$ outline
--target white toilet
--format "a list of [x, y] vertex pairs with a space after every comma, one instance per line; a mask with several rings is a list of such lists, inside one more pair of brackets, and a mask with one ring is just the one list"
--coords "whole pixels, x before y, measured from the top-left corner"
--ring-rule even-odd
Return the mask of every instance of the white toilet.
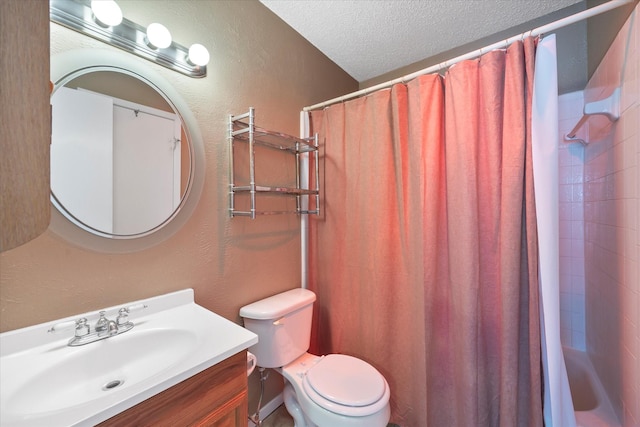
[[298, 288], [266, 298], [241, 308], [240, 313], [246, 328], [258, 335], [260, 341], [248, 350], [256, 356], [258, 367], [275, 368], [285, 379], [284, 400], [287, 410], [295, 420], [295, 427], [385, 427], [390, 419], [389, 387], [383, 376], [370, 364], [354, 357], [336, 354], [317, 356], [307, 353], [310, 341], [313, 303], [316, 298], [314, 293], [306, 289]]

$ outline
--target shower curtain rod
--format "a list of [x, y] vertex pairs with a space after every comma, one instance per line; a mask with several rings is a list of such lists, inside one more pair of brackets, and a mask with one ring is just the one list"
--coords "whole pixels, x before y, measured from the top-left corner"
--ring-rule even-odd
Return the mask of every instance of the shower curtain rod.
[[400, 83], [405, 83], [419, 76], [434, 73], [447, 68], [461, 61], [476, 58], [489, 51], [506, 47], [512, 43], [523, 39], [530, 36], [536, 36], [544, 34], [597, 15], [622, 6], [634, 3], [637, 0], [613, 0], [608, 2], [545, 25], [539, 27], [468, 53], [404, 76], [382, 83], [342, 96], [310, 106], [304, 107], [302, 110], [306, 112], [318, 109], [337, 103], [371, 93], [381, 89], [387, 88]]

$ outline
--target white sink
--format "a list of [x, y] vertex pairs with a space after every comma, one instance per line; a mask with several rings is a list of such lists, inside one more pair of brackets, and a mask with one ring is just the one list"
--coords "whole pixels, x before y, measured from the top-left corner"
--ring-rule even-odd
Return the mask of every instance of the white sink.
[[147, 308], [129, 315], [130, 320], [135, 324], [134, 328], [122, 334], [77, 347], [67, 346], [74, 330], [55, 334], [47, 332], [53, 325], [86, 316], [92, 324], [98, 313], [87, 313], [60, 320], [0, 334], [0, 423], [3, 427], [44, 425], [49, 426], [89, 426], [100, 422], [172, 386], [246, 348], [257, 342], [257, 335], [195, 304], [192, 289], [169, 294], [106, 309], [108, 318], [115, 318], [120, 307], [144, 304]]

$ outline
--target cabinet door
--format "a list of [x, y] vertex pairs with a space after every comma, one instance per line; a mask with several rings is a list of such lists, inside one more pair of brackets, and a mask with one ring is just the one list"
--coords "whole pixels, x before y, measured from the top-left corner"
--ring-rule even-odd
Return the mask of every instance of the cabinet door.
[[209, 427], [245, 427], [247, 423], [247, 415], [248, 411], [247, 404], [247, 393], [245, 392], [237, 395], [235, 398], [231, 399], [224, 405], [213, 412], [199, 423], [198, 426]]
[[248, 401], [246, 367], [247, 360], [246, 351], [241, 351], [235, 355], [180, 383], [101, 423], [99, 426], [128, 427], [134, 426], [149, 427], [205, 426], [209, 427], [246, 426]]

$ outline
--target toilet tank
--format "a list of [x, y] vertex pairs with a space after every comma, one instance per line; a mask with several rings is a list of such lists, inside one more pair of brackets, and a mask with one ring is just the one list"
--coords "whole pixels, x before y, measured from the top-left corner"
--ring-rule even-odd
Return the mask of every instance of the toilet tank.
[[316, 298], [314, 292], [301, 288], [297, 288], [266, 298], [240, 308], [240, 316], [244, 318], [244, 324], [245, 328], [257, 334], [259, 339], [258, 343], [250, 347], [249, 351], [256, 356], [258, 366], [266, 368], [275, 368], [284, 366], [293, 361], [305, 353], [309, 347], [311, 330], [313, 303]]

